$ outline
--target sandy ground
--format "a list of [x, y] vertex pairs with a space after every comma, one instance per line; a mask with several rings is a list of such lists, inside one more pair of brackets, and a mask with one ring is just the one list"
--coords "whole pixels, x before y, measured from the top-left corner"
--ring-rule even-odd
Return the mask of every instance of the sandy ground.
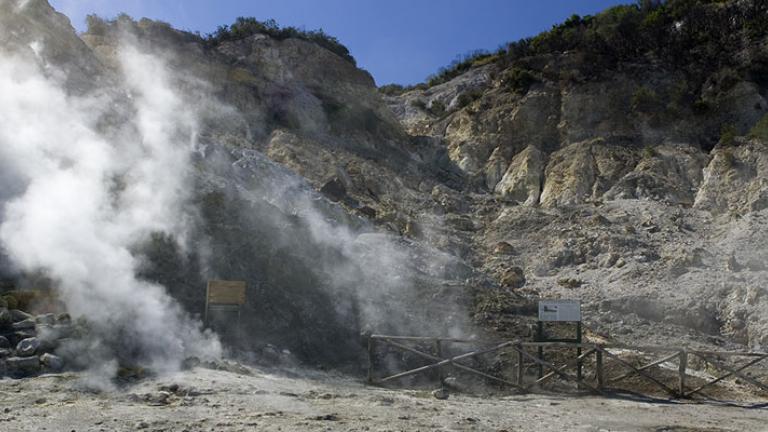
[[74, 374], [47, 375], [29, 379], [0, 381], [0, 431], [190, 431], [496, 431], [757, 431], [768, 431], [768, 409], [735, 407], [719, 404], [696, 404], [659, 401], [651, 402], [614, 398], [531, 395], [496, 396], [487, 398], [457, 394], [444, 401], [433, 398], [429, 392], [394, 390], [366, 386], [351, 379], [333, 375], [290, 377], [259, 372], [249, 375], [223, 371], [198, 368], [160, 378], [146, 379], [137, 384], [117, 390], [97, 393], [82, 390], [82, 375]]

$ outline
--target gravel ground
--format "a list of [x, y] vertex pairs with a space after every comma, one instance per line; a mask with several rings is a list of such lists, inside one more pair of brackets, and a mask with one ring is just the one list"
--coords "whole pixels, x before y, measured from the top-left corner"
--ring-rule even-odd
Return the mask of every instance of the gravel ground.
[[404, 391], [369, 387], [350, 379], [335, 375], [285, 376], [255, 371], [251, 374], [196, 368], [169, 376], [147, 379], [120, 389], [97, 393], [83, 390], [83, 375], [72, 374], [47, 375], [29, 379], [0, 381], [0, 431], [256, 431], [511, 431], [768, 431], [768, 410], [715, 404], [699, 404], [592, 397], [565, 397], [549, 395], [525, 395], [482, 397], [454, 394], [446, 401], [437, 400], [427, 391]]

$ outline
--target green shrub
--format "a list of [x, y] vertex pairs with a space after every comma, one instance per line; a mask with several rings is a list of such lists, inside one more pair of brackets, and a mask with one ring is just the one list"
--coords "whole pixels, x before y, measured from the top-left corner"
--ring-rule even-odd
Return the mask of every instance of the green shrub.
[[768, 114], [766, 114], [753, 126], [749, 132], [748, 137], [756, 139], [760, 139], [764, 141], [768, 141]]
[[299, 29], [295, 27], [281, 27], [272, 19], [260, 21], [252, 17], [238, 17], [231, 26], [219, 26], [216, 31], [204, 38], [208, 44], [215, 45], [227, 41], [240, 40], [256, 34], [264, 34], [278, 40], [282, 40], [290, 38], [296, 38], [314, 43], [334, 53], [353, 64], [357, 63], [349, 52], [349, 50], [334, 37], [327, 34], [321, 29], [308, 31]]
[[735, 158], [733, 154], [733, 150], [730, 148], [725, 148], [722, 154], [722, 163], [725, 168], [732, 168], [735, 164]]
[[726, 68], [719, 72], [718, 87], [719, 92], [726, 92], [733, 88], [737, 83], [741, 81], [741, 77], [731, 68]]
[[411, 101], [410, 100], [410, 105], [413, 107], [423, 110], [427, 110], [426, 104], [423, 100], [419, 99], [415, 99]]
[[462, 108], [470, 104], [481, 97], [483, 93], [477, 89], [472, 91], [464, 92], [458, 97], [457, 102], [458, 108]]
[[642, 154], [643, 158], [648, 159], [650, 159], [656, 156], [657, 154], [655, 150], [652, 146], [645, 146], [642, 150]]
[[[458, 59], [429, 78], [429, 85], [439, 84], [481, 64], [495, 63], [504, 68], [535, 56], [557, 55], [564, 52], [589, 54], [600, 63], [596, 70], [602, 71], [616, 67], [623, 62], [642, 62], [651, 59], [683, 72], [692, 85], [690, 90], [698, 90], [709, 76], [724, 69], [726, 73], [718, 82], [719, 88], [726, 89], [735, 83], [738, 77], [726, 69], [739, 70], [740, 59], [735, 58], [735, 53], [753, 50], [766, 35], [768, 27], [768, 3], [763, 1], [679, 0], [640, 0], [633, 3], [610, 8], [594, 16], [573, 16], [534, 37], [507, 44], [506, 49], [492, 53], [479, 51]], [[590, 67], [588, 59], [583, 66]]]
[[398, 84], [387, 84], [389, 85], [384, 85], [378, 88], [379, 92], [386, 95], [393, 96], [402, 94], [406, 91], [406, 87]]
[[475, 50], [459, 56], [447, 66], [439, 69], [437, 73], [430, 75], [427, 79], [427, 85], [430, 87], [444, 83], [458, 76], [472, 68], [495, 62], [503, 58], [506, 52], [506, 48], [500, 48], [494, 53], [484, 50]]
[[710, 106], [707, 102], [702, 99], [698, 99], [693, 102], [693, 103], [691, 108], [694, 113], [694, 114], [701, 115], [705, 114], [710, 110]]
[[649, 113], [653, 112], [659, 109], [660, 105], [660, 99], [655, 91], [645, 86], [641, 86], [632, 95], [630, 104], [633, 111]]
[[732, 124], [725, 124], [721, 126], [720, 143], [725, 146], [731, 146], [735, 143], [735, 139], [737, 135], [737, 131], [736, 127]]
[[513, 67], [504, 73], [502, 80], [502, 85], [503, 85], [510, 90], [517, 93], [526, 94], [532, 85], [540, 80], [528, 70], [518, 67]]
[[18, 309], [19, 305], [19, 303], [15, 296], [11, 295], [5, 295], [0, 298], [6, 303], [8, 309]]
[[433, 115], [438, 116], [438, 117], [443, 116], [446, 112], [446, 107], [444, 103], [438, 100], [433, 100], [430, 104], [428, 111]]
[[86, 16], [87, 33], [98, 36], [105, 36], [108, 30], [108, 25], [106, 21], [100, 17], [94, 14], [91, 14]]

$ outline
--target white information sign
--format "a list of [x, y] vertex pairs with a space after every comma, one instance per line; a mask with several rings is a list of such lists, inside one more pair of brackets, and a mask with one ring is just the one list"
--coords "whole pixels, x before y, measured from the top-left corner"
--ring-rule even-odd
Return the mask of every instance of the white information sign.
[[541, 300], [539, 302], [538, 317], [540, 321], [571, 322], [577, 322], [581, 321], [581, 308], [580, 301], [576, 300]]

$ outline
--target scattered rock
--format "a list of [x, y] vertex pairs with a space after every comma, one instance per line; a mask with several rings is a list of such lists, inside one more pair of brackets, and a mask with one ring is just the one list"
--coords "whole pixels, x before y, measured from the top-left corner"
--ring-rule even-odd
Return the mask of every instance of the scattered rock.
[[519, 288], [526, 284], [526, 280], [523, 269], [519, 267], [512, 267], [504, 271], [501, 277], [500, 281], [502, 286], [510, 288]]
[[29, 318], [22, 321], [14, 322], [13, 326], [11, 327], [15, 330], [21, 330], [34, 329], [36, 325], [35, 319]]
[[197, 357], [187, 357], [189, 358], [185, 358], [182, 362], [181, 367], [184, 370], [193, 369], [191, 368], [197, 367], [201, 364], [201, 360]]
[[37, 335], [36, 331], [33, 327], [32, 329], [28, 329], [18, 330], [13, 333], [13, 337], [18, 341], [28, 338], [36, 337]]
[[8, 374], [17, 377], [29, 376], [40, 372], [41, 366], [39, 358], [35, 356], [30, 357], [10, 357], [6, 359], [6, 363], [8, 371]]
[[10, 328], [13, 322], [13, 320], [11, 312], [6, 309], [0, 309], [0, 329], [5, 329]]
[[742, 267], [738, 262], [736, 259], [734, 254], [732, 253], [726, 262], [726, 268], [728, 271], [735, 272], [739, 272], [742, 268]]
[[51, 325], [55, 324], [55, 318], [54, 314], [50, 313], [46, 314], [38, 315], [35, 320], [37, 324]]
[[580, 287], [583, 283], [583, 281], [579, 279], [573, 278], [564, 278], [558, 280], [558, 284], [566, 288], [574, 289]]
[[49, 370], [54, 372], [58, 372], [62, 370], [64, 366], [64, 362], [62, 358], [58, 356], [49, 353], [45, 353], [39, 358], [44, 367]]
[[321, 415], [319, 416], [311, 417], [310, 420], [321, 421], [338, 421], [340, 417], [336, 414], [332, 413], [332, 414]]
[[496, 244], [494, 248], [493, 253], [497, 255], [512, 255], [516, 254], [515, 248], [509, 243], [504, 241], [501, 241]]
[[621, 257], [617, 254], [613, 253], [609, 253], [599, 260], [599, 266], [604, 268], [608, 268], [612, 267], [617, 264], [620, 258]]
[[33, 337], [24, 339], [19, 342], [16, 347], [16, 354], [21, 357], [26, 357], [33, 356], [39, 349], [41, 344], [38, 338]]
[[343, 182], [339, 178], [335, 177], [328, 181], [320, 188], [320, 192], [333, 201], [340, 201], [347, 195], [347, 191], [345, 186]]
[[162, 405], [166, 405], [170, 404], [171, 400], [170, 399], [172, 395], [170, 392], [164, 391], [160, 391], [153, 393], [148, 393], [144, 395], [144, 399], [148, 404], [157, 406]]
[[377, 211], [371, 207], [369, 206], [362, 206], [357, 209], [358, 213], [366, 217], [371, 219], [375, 219], [377, 215]]
[[16, 309], [12, 309], [8, 312], [10, 312], [12, 319], [14, 323], [21, 322], [19, 321], [32, 320], [34, 323], [34, 316], [23, 311]]
[[432, 396], [439, 400], [447, 400], [449, 397], [449, 392], [445, 389], [437, 389], [431, 392]]

